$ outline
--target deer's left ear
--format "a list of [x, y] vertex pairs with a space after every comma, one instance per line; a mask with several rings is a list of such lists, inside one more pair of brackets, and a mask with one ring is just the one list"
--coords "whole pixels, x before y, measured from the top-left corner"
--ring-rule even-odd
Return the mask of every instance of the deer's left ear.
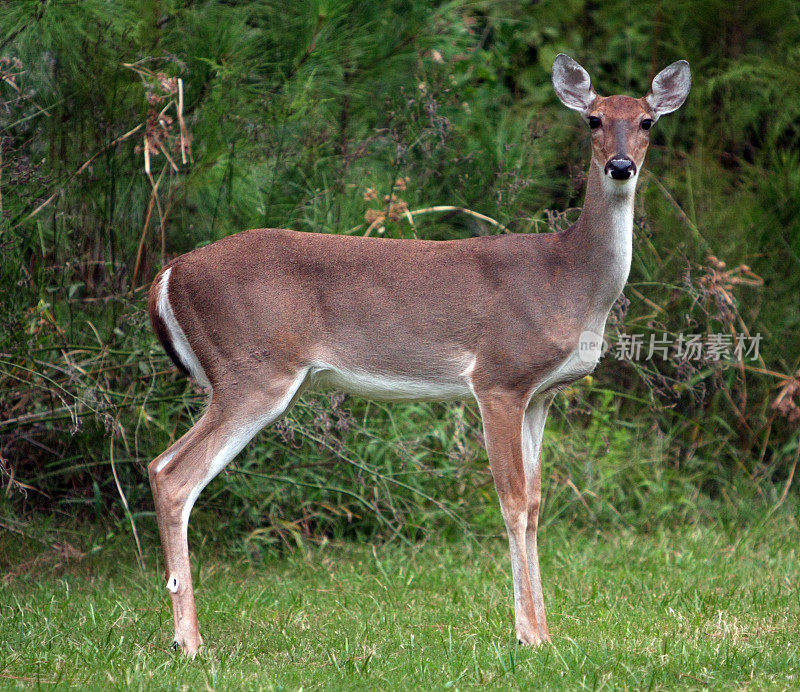
[[653, 112], [654, 119], [658, 119], [662, 115], [675, 111], [685, 102], [691, 87], [691, 74], [689, 64], [686, 60], [680, 60], [671, 64], [656, 75], [652, 82], [651, 90], [645, 98]]

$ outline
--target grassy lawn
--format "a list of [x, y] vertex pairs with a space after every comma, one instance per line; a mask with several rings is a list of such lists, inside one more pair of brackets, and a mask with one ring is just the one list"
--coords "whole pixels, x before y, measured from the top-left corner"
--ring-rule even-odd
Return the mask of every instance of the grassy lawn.
[[706, 687], [797, 688], [800, 657], [797, 544], [800, 533], [793, 518], [756, 520], [744, 531], [718, 527], [643, 534], [621, 530], [595, 534], [572, 532], [556, 525], [543, 532], [541, 553], [553, 643], [535, 650], [520, 648], [514, 643], [510, 569], [504, 541], [468, 539], [462, 544], [429, 542], [421, 546], [322, 545], [259, 566], [241, 559], [221, 560], [210, 543], [198, 549], [196, 580], [201, 626], [208, 647], [193, 661], [170, 651], [172, 628], [168, 595], [156, 570], [155, 536], [149, 536], [148, 570], [141, 574], [127, 544], [112, 540], [80, 559], [67, 550], [31, 549], [33, 544], [6, 532], [0, 538], [7, 573], [0, 589], [0, 685], [159, 688], [375, 689], [414, 688], [692, 688]]

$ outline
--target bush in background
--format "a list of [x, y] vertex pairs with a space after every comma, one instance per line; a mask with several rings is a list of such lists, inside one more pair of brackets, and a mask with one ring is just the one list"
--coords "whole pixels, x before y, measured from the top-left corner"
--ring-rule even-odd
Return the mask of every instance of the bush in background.
[[[592, 380], [579, 383], [558, 399], [546, 438], [548, 473], [545, 520], [597, 524], [618, 521], [639, 526], [700, 519], [722, 503], [735, 515], [746, 501], [782, 502], [788, 495], [798, 459], [798, 304], [800, 249], [799, 86], [785, 77], [800, 70], [798, 9], [795, 3], [622, 3], [482, 3], [72, 2], [22, 0], [0, 15], [0, 286], [0, 457], [9, 521], [31, 511], [135, 521], [150, 511], [145, 465], [188, 427], [203, 407], [195, 386], [177, 377], [148, 328], [144, 306], [145, 288], [165, 259], [248, 227], [289, 227], [307, 231], [446, 239], [501, 231], [473, 216], [453, 213], [408, 215], [404, 212], [444, 205], [472, 208], [516, 232], [546, 232], [567, 226], [579, 214], [589, 150], [583, 123], [557, 103], [548, 79], [554, 55], [565, 50], [588, 67], [599, 92], [645, 94], [651, 74], [678, 57], [691, 61], [695, 86], [684, 109], [658, 123], [637, 203], [634, 262], [629, 285], [608, 326], [612, 341], [630, 333], [762, 334], [761, 358], [739, 365], [723, 361], [605, 361]], [[429, 531], [497, 530], [499, 525], [475, 407], [431, 404], [385, 405], [332, 395], [308, 395], [284, 422], [266, 431], [203, 496], [201, 505], [237, 528], [254, 551], [315, 536], [425, 537]]]

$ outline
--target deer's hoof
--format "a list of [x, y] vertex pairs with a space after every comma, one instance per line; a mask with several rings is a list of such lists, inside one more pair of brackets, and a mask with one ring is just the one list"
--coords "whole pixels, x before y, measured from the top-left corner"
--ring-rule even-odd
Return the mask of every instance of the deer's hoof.
[[543, 644], [552, 642], [551, 641], [551, 637], [549, 631], [541, 631], [540, 629], [540, 635], [541, 643]]
[[174, 652], [180, 650], [182, 653], [192, 658], [196, 656], [203, 643], [202, 637], [198, 636], [194, 637], [186, 637], [180, 640], [176, 639], [172, 643], [171, 648]]
[[543, 641], [536, 627], [517, 627], [516, 632], [518, 644], [522, 646], [537, 646], [541, 645]]

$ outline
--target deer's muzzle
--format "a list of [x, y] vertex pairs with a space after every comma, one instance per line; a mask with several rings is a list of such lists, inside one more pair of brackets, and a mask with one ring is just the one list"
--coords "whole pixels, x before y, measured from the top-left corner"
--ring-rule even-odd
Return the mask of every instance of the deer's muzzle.
[[632, 177], [636, 172], [636, 165], [628, 157], [614, 157], [608, 161], [605, 167], [605, 173], [616, 180], [626, 180]]

